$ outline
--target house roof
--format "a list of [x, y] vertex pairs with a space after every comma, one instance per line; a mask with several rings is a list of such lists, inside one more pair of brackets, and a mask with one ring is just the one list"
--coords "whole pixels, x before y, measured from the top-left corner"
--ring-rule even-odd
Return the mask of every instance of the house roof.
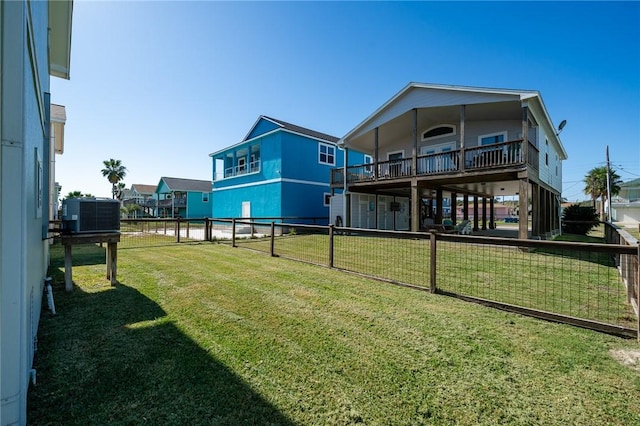
[[156, 189], [156, 185], [138, 184], [132, 184], [131, 186], [131, 190], [136, 192], [139, 194], [152, 194], [154, 193]]
[[51, 104], [50, 109], [50, 118], [52, 126], [52, 135], [54, 139], [55, 143], [54, 150], [55, 148], [55, 154], [63, 154], [64, 150], [64, 128], [66, 121], [66, 111], [65, 106], [55, 104]]
[[70, 67], [71, 34], [72, 26], [73, 2], [69, 0], [63, 1], [50, 1], [48, 5], [49, 7], [49, 41], [49, 52], [50, 50], [49, 71], [50, 75], [66, 79], [69, 79]]
[[[434, 107], [459, 104], [455, 96], [456, 94], [462, 97], [466, 95], [480, 95], [481, 103], [496, 102], [507, 100], [517, 100], [521, 102], [531, 102], [538, 105], [551, 129], [556, 128], [552, 122], [540, 95], [539, 91], [533, 90], [506, 89], [462, 86], [411, 82], [402, 89], [359, 124], [341, 138], [339, 144], [343, 144], [349, 140], [359, 136], [377, 126], [414, 108]], [[562, 155], [566, 160], [567, 154], [557, 134], [553, 131], [553, 136], [556, 140]], [[433, 99], [416, 95], [416, 91], [429, 91], [434, 94]], [[466, 96], [464, 100], [470, 100]]]
[[633, 188], [640, 187], [640, 178], [639, 178], [626, 182], [622, 183], [620, 186], [621, 190], [623, 188]]
[[258, 121], [262, 118], [271, 121], [285, 130], [287, 130], [317, 139], [321, 139], [329, 142], [336, 143], [338, 142], [339, 138], [337, 137], [296, 125], [280, 120], [267, 116], [261, 115], [258, 120]]
[[240, 145], [256, 137], [251, 136], [258, 125], [262, 120], [266, 120], [278, 126], [281, 129], [275, 129], [270, 131], [283, 130], [315, 139], [335, 144], [339, 141], [338, 137], [333, 136], [296, 125], [287, 122], [263, 115], [260, 115], [256, 121], [252, 126], [241, 142], [226, 147], [215, 152], [209, 154], [210, 158], [230, 149]]
[[168, 177], [161, 177], [161, 183], [163, 180], [166, 185], [171, 191], [200, 192], [211, 192], [212, 188], [212, 182], [205, 180], [198, 180], [178, 178]]

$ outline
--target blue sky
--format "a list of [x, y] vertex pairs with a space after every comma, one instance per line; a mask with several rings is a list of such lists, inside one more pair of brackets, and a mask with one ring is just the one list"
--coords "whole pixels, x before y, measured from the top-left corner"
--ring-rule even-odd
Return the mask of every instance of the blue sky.
[[66, 106], [65, 153], [57, 158], [56, 176], [64, 194], [74, 190], [110, 197], [110, 183], [99, 173], [104, 159], [119, 158], [129, 170], [124, 183], [157, 184], [161, 176], [212, 179], [210, 153], [240, 141], [261, 113], [338, 137], [344, 135], [410, 82], [539, 90], [554, 124], [568, 120], [561, 138], [570, 159], [564, 162], [563, 196], [572, 201], [585, 199], [582, 180], [591, 168], [605, 165], [605, 147], [609, 145], [611, 165], [625, 181], [640, 177], [640, 3], [632, 2], [348, 2], [102, 2], [74, 1], [70, 81], [52, 79], [52, 102]]

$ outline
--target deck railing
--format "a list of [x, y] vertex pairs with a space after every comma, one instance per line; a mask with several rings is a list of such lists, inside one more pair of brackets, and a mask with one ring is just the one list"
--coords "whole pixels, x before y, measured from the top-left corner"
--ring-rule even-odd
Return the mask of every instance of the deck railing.
[[[356, 183], [377, 180], [397, 179], [407, 177], [455, 173], [470, 171], [474, 172], [525, 165], [525, 160], [523, 146], [524, 140], [516, 140], [485, 146], [473, 147], [438, 153], [417, 156], [417, 168], [414, 175], [412, 165], [412, 158], [406, 158], [377, 162], [377, 175], [374, 164], [366, 164], [347, 167], [347, 175], [348, 183]], [[529, 141], [526, 161], [533, 169], [538, 170], [539, 164], [539, 150]], [[331, 185], [344, 184], [344, 173], [342, 168], [332, 170], [331, 177]]]
[[[260, 172], [260, 166], [261, 160], [256, 160], [247, 164], [243, 164], [230, 167], [225, 169], [223, 178], [227, 178], [246, 174]], [[217, 181], [220, 178], [219, 173], [216, 173]]]

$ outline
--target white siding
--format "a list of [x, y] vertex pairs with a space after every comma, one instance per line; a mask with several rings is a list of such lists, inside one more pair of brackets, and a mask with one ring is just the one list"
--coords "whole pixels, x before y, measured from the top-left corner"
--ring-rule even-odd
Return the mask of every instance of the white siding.
[[447, 106], [479, 104], [486, 103], [520, 100], [520, 96], [516, 94], [503, 94], [471, 92], [451, 90], [420, 88], [411, 88], [402, 96], [394, 101], [376, 115], [363, 123], [356, 133], [349, 135], [348, 139], [353, 139], [397, 117], [414, 108], [423, 108]]

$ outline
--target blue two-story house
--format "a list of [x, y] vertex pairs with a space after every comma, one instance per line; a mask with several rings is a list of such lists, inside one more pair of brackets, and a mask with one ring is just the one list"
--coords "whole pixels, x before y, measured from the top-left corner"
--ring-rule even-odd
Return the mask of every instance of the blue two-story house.
[[157, 198], [157, 215], [160, 217], [180, 217], [185, 219], [202, 218], [208, 217], [211, 212], [211, 181], [166, 177], [161, 178], [155, 190], [154, 198]]
[[[266, 116], [260, 116], [242, 141], [210, 155], [213, 163], [213, 206], [212, 217], [217, 218], [242, 217], [249, 218], [286, 218], [303, 222], [327, 223], [331, 196], [330, 179], [331, 169], [344, 165], [344, 152], [337, 147], [338, 138]], [[363, 155], [351, 151], [349, 162], [361, 163], [365, 161]]]

